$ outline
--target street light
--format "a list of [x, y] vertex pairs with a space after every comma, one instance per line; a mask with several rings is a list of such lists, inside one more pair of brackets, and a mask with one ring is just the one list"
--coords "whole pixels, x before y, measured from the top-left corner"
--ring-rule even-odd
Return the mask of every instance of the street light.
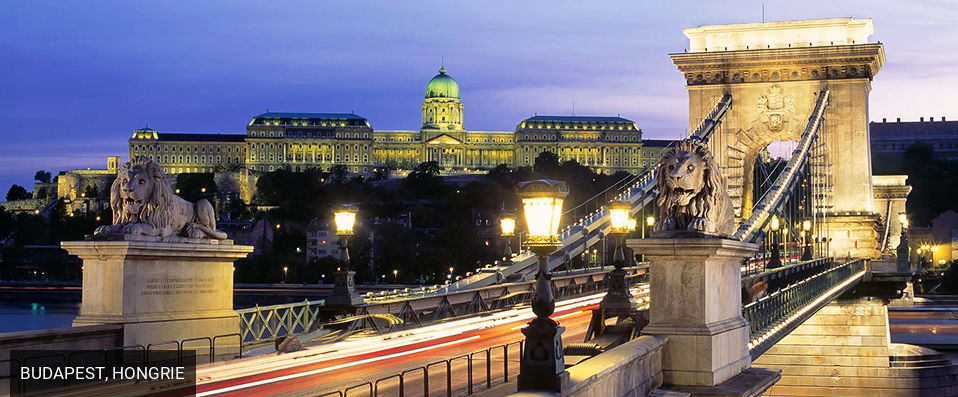
[[564, 182], [549, 180], [536, 180], [520, 183], [518, 187], [528, 230], [527, 245], [538, 257], [538, 271], [536, 275], [536, 285], [532, 301], [532, 309], [536, 316], [522, 331], [526, 338], [518, 378], [518, 390], [547, 390], [559, 392], [568, 378], [563, 357], [561, 335], [565, 329], [549, 317], [555, 311], [555, 300], [552, 292], [553, 286], [548, 267], [548, 257], [560, 244], [558, 237], [558, 230], [564, 198], [569, 194], [568, 186]]
[[395, 268], [392, 272], [394, 276], [394, 283], [397, 284], [398, 284], [398, 270], [396, 269]]
[[774, 214], [771, 219], [770, 226], [772, 233], [770, 233], [771, 237], [771, 248], [770, 255], [771, 257], [767, 263], [767, 268], [777, 268], [782, 266], [778, 244], [776, 240], [777, 235], [780, 228], [780, 223], [779, 218]]
[[504, 213], [500, 218], [501, 236], [506, 239], [507, 244], [504, 249], [504, 253], [507, 259], [512, 255], [511, 239], [515, 234], [516, 219], [514, 215], [508, 213]]
[[810, 234], [812, 224], [810, 220], [803, 220], [802, 225], [802, 229], [801, 233], [803, 246], [803, 251], [801, 259], [804, 261], [807, 261], [812, 259], [811, 245], [809, 244], [807, 239]]
[[609, 233], [616, 245], [613, 258], [614, 269], [608, 275], [608, 291], [598, 307], [603, 310], [629, 310], [633, 305], [633, 298], [629, 290], [625, 279], [626, 273], [623, 267], [625, 263], [625, 258], [622, 239], [629, 230], [629, 220], [630, 204], [620, 201], [610, 203], [609, 210], [610, 222], [612, 226]]
[[348, 237], [352, 236], [358, 209], [350, 205], [340, 205], [333, 208], [333, 214], [336, 234], [339, 238], [339, 244], [341, 253], [342, 269], [338, 269], [334, 274], [335, 279], [333, 293], [326, 300], [326, 306], [354, 306], [362, 303], [363, 299], [361, 295], [357, 294], [355, 290], [354, 277], [355, 273], [349, 269]]
[[285, 266], [282, 268], [283, 272], [283, 284], [285, 284], [287, 279], [288, 267], [289, 266]]

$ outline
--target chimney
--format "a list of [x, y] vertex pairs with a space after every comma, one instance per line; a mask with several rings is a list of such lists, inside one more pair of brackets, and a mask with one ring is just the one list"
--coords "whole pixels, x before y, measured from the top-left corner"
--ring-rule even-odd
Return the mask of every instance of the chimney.
[[886, 118], [883, 118], [882, 121], [882, 123], [886, 123], [887, 122]]
[[901, 122], [900, 118], [899, 116], [896, 120], [896, 122]]
[[929, 117], [929, 122], [933, 122], [934, 121], [934, 117], [932, 116]]
[[920, 117], [920, 122], [924, 122], [924, 117]]

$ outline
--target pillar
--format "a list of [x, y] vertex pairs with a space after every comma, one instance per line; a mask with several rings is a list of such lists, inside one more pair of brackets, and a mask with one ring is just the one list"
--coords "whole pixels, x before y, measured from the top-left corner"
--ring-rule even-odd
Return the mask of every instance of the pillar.
[[83, 283], [80, 315], [73, 321], [74, 326], [102, 324], [123, 324], [124, 345], [140, 344], [145, 346], [152, 343], [229, 334], [239, 332], [239, 316], [233, 309], [233, 262], [248, 255], [254, 247], [233, 245], [231, 240], [206, 240], [170, 237], [166, 238], [135, 237], [127, 236], [125, 241], [70, 241], [61, 243], [62, 248], [83, 260]]
[[641, 334], [668, 337], [668, 342], [664, 351], [663, 368], [664, 382], [671, 385], [692, 386], [716, 386], [750, 368], [751, 361], [747, 345], [749, 333], [747, 323], [741, 314], [741, 263], [759, 249], [755, 244], [720, 238], [650, 238], [628, 240], [627, 247], [645, 255], [650, 264], [650, 322]]

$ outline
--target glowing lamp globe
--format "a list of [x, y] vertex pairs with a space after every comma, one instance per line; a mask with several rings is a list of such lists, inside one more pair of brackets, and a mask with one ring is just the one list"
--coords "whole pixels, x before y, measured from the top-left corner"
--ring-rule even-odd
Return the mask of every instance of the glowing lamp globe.
[[771, 220], [771, 230], [775, 231], [779, 230], [780, 225], [778, 217], [773, 215], [773, 216]]
[[802, 227], [803, 231], [807, 231], [811, 230], [811, 221], [809, 220], [804, 220], [802, 223]]
[[614, 201], [609, 206], [609, 213], [610, 221], [613, 233], [624, 233], [628, 231], [629, 212], [630, 208], [629, 204], [621, 201]]
[[651, 227], [655, 225], [655, 220], [654, 216], [647, 216], [646, 219], [646, 225], [649, 227]]
[[504, 237], [509, 237], [514, 236], [516, 223], [516, 220], [514, 216], [510, 214], [504, 214], [500, 219], [501, 235]]
[[333, 209], [336, 231], [337, 235], [345, 236], [352, 235], [356, 217], [358, 211], [355, 207], [347, 205], [340, 205]]
[[637, 220], [634, 218], [629, 218], [627, 222], [627, 230], [631, 232], [636, 230], [637, 228]]
[[519, 183], [518, 188], [518, 194], [521, 200], [528, 229], [529, 245], [552, 246], [558, 244], [558, 231], [564, 198], [569, 194], [568, 186], [564, 182], [551, 180], [536, 180]]
[[907, 218], [907, 216], [905, 212], [900, 212], [899, 215], [899, 221], [903, 228], [906, 229], [908, 228], [909, 222]]

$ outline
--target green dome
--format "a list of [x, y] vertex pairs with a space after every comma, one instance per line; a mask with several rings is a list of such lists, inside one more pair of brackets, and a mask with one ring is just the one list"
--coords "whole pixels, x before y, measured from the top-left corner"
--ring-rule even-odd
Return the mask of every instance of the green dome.
[[438, 97], [449, 98], [460, 98], [458, 84], [453, 78], [447, 75], [445, 68], [440, 68], [438, 74], [430, 80], [426, 88], [425, 98], [434, 98]]

